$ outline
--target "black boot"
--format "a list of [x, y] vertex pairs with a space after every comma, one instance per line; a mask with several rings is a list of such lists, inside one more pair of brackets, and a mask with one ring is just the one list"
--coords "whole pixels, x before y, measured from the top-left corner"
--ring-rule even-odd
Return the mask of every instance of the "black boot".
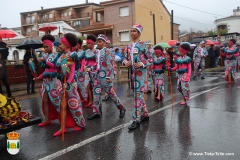
[[26, 92], [28, 93], [26, 94], [31, 95], [31, 92], [29, 91]]
[[102, 100], [104, 101], [108, 101], [109, 100], [109, 96], [104, 96], [106, 97]]
[[201, 79], [205, 79], [203, 75], [201, 78]]
[[125, 108], [123, 109], [118, 110], [120, 111], [120, 113], [119, 117], [121, 118], [125, 115], [126, 109]]
[[91, 120], [95, 119], [100, 118], [100, 114], [95, 113], [93, 114], [89, 117], [86, 119]]
[[149, 121], [149, 117], [147, 117], [143, 115], [142, 114], [140, 121], [140, 122]]
[[129, 130], [133, 130], [138, 128], [140, 126], [140, 122], [135, 121], [131, 124], [132, 125], [128, 127]]
[[191, 79], [196, 80], [196, 76], [195, 76]]

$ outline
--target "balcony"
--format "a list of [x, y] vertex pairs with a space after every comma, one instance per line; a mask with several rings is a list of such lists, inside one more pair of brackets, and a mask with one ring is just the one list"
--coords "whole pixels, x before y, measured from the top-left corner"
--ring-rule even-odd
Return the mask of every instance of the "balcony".
[[38, 22], [35, 20], [33, 20], [29, 19], [31, 20], [26, 20], [22, 21], [22, 26], [34, 25], [34, 24]]

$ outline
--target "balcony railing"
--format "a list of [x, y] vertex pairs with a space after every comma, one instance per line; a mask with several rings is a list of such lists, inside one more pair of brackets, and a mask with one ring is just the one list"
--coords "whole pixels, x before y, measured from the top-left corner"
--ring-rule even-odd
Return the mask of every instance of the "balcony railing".
[[34, 24], [38, 21], [34, 20], [24, 20], [23, 22], [22, 20], [22, 25], [29, 25]]
[[37, 20], [31, 21], [33, 20], [26, 20], [22, 21], [22, 25], [25, 25], [37, 23], [47, 23], [59, 21], [67, 21], [73, 19], [83, 18], [92, 17], [92, 13], [88, 12], [90, 13], [75, 14], [64, 16], [61, 15], [53, 18], [44, 18], [44, 19], [41, 17], [40, 16], [38, 20]]

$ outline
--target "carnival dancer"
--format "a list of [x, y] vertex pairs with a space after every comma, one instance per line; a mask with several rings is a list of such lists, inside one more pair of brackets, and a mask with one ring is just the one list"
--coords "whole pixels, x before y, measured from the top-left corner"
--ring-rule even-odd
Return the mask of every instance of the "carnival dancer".
[[62, 90], [62, 86], [61, 81], [57, 79], [58, 75], [57, 70], [57, 66], [56, 68], [55, 64], [60, 55], [58, 54], [53, 53], [53, 43], [56, 39], [51, 35], [44, 35], [42, 38], [43, 46], [46, 54], [45, 54], [40, 58], [38, 58], [38, 60], [41, 64], [41, 66], [46, 69], [45, 70], [40, 76], [33, 79], [34, 80], [39, 80], [43, 79], [42, 88], [42, 108], [45, 118], [42, 123], [41, 123], [37, 126], [42, 127], [51, 124], [51, 120], [54, 120], [58, 118], [58, 112], [60, 112], [61, 94]]
[[177, 86], [178, 91], [183, 95], [183, 99], [181, 103], [179, 104], [184, 105], [186, 105], [188, 100], [189, 100], [190, 92], [190, 81], [192, 69], [191, 68], [191, 58], [187, 56], [187, 54], [190, 49], [190, 45], [185, 43], [183, 44], [181, 44], [180, 47], [179, 52], [180, 50], [180, 56], [176, 61], [176, 65], [174, 68], [170, 68], [169, 66], [170, 71], [175, 71], [178, 73]]
[[78, 58], [76, 52], [73, 52], [73, 46], [74, 48], [77, 44], [77, 38], [74, 34], [70, 33], [66, 33], [60, 40], [60, 44], [59, 49], [61, 53], [63, 53], [57, 61], [57, 66], [61, 67], [62, 75], [66, 81], [67, 82], [63, 82], [63, 86], [66, 90], [66, 97], [62, 96], [62, 101], [63, 103], [63, 98], [66, 98], [68, 104], [64, 105], [63, 106], [64, 117], [62, 117], [64, 122], [65, 126], [55, 133], [54, 136], [58, 136], [61, 135], [63, 129], [64, 133], [65, 132], [69, 131], [67, 129], [76, 131], [83, 130], [81, 129], [85, 127], [85, 121], [83, 116], [82, 107], [81, 101], [77, 90], [77, 77], [75, 80], [75, 67], [77, 62], [78, 64]]
[[196, 50], [195, 48], [193, 56], [194, 66], [194, 75], [193, 79], [196, 80], [196, 74], [199, 68], [201, 69], [201, 79], [205, 79], [204, 75], [205, 63], [205, 59], [208, 54], [207, 49], [205, 47], [205, 43], [203, 40], [200, 44], [200, 46], [196, 47]]
[[83, 103], [84, 102], [85, 102], [84, 98], [85, 94], [85, 78], [84, 65], [84, 61], [85, 53], [82, 49], [82, 44], [83, 42], [79, 37], [78, 40], [77, 46], [74, 47], [74, 51], [75, 51], [78, 57], [78, 63], [76, 65], [75, 75], [77, 76], [77, 82], [78, 90], [80, 97]]
[[[113, 72], [114, 57], [114, 53], [109, 49], [106, 48], [106, 42], [108, 39], [105, 35], [101, 34], [100, 34], [97, 39], [98, 50], [97, 57], [97, 71], [95, 79], [94, 77], [93, 90], [93, 97], [94, 101], [93, 108], [93, 114], [89, 117], [86, 119], [91, 120], [96, 118], [100, 118], [102, 104], [101, 103], [101, 91], [106, 92], [112, 100], [120, 112], [119, 116], [120, 118], [124, 116], [126, 111], [122, 104], [120, 100], [117, 96], [113, 88], [112, 78]], [[91, 69], [86, 70], [90, 72]]]
[[154, 75], [154, 79], [155, 94], [155, 98], [160, 101], [162, 101], [164, 97], [164, 72], [166, 68], [166, 61], [165, 56], [163, 52], [163, 48], [160, 46], [156, 46], [154, 47], [154, 51], [153, 64], [151, 65], [151, 69]]
[[123, 62], [130, 70], [129, 71], [131, 79], [130, 84], [131, 87], [134, 91], [134, 102], [133, 115], [134, 121], [128, 129], [131, 130], [135, 129], [139, 127], [141, 122], [148, 120], [149, 120], [149, 117], [148, 112], [144, 98], [145, 84], [147, 72], [147, 68], [152, 63], [148, 62], [148, 61], [146, 53], [147, 51], [145, 42], [141, 41], [140, 40], [140, 36], [143, 30], [143, 28], [140, 24], [136, 24], [131, 28], [131, 33], [132, 43], [126, 46], [125, 50], [125, 54]]
[[225, 79], [228, 83], [229, 85], [232, 82], [234, 82], [236, 77], [236, 66], [237, 64], [236, 57], [239, 56], [239, 48], [235, 46], [236, 40], [234, 39], [230, 39], [228, 43], [228, 47], [224, 48], [222, 53], [223, 54], [221, 55], [226, 57], [224, 62], [225, 66]]
[[94, 79], [92, 74], [95, 73], [97, 65], [97, 56], [96, 58], [97, 51], [98, 50], [94, 49], [94, 45], [96, 41], [96, 37], [93, 35], [88, 35], [87, 38], [87, 48], [89, 48], [85, 51], [84, 66], [85, 67], [84, 69], [85, 71], [89, 69], [90, 68], [92, 72], [85, 72], [85, 95], [84, 97], [86, 102], [87, 102], [85, 107], [92, 107], [93, 105], [93, 95], [92, 84]]

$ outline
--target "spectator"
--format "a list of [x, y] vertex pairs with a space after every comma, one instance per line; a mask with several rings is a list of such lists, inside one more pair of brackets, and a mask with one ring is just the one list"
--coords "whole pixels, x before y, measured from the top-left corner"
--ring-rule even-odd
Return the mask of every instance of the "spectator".
[[210, 45], [209, 51], [208, 51], [210, 59], [210, 68], [214, 68], [215, 66], [215, 53], [214, 48], [213, 50], [214, 45]]
[[7, 60], [7, 56], [9, 55], [8, 48], [9, 48], [6, 43], [2, 41], [2, 37], [0, 35], [0, 49], [1, 59], [6, 60]]
[[[0, 78], [3, 84], [5, 85], [7, 94], [8, 97], [12, 97], [11, 90], [10, 92], [10, 88], [7, 78], [7, 72], [5, 64], [5, 62], [1, 57], [1, 53], [0, 55]], [[2, 88], [0, 84], [0, 92], [2, 95], [3, 91], [2, 93]]]
[[123, 55], [120, 53], [118, 47], [115, 51], [115, 60], [117, 64], [117, 70], [120, 71], [120, 66], [122, 62], [123, 58]]
[[[34, 78], [31, 72], [29, 65], [29, 60], [31, 60], [35, 65], [36, 67], [38, 62], [36, 56], [33, 52], [32, 54], [32, 49], [30, 48], [28, 49], [27, 49], [25, 54], [24, 57], [23, 61], [26, 66], [27, 78], [28, 78], [27, 85], [27, 94], [30, 95], [32, 93], [36, 93], [34, 89], [35, 87], [35, 81], [32, 79]], [[31, 89], [31, 93], [30, 90], [30, 83], [32, 84]]]

